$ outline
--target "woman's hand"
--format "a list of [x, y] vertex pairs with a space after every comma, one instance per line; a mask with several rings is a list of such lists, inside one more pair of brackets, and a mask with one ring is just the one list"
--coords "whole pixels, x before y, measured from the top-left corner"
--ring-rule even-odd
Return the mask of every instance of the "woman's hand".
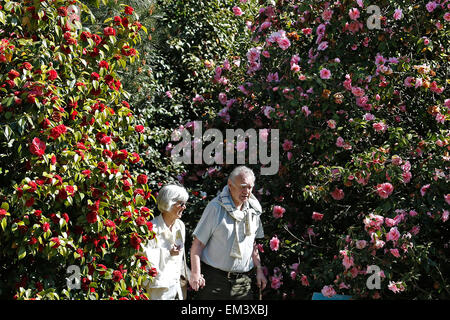
[[176, 245], [174, 244], [170, 250], [170, 255], [172, 256], [176, 256], [180, 254], [182, 247], [181, 249], [181, 245]]

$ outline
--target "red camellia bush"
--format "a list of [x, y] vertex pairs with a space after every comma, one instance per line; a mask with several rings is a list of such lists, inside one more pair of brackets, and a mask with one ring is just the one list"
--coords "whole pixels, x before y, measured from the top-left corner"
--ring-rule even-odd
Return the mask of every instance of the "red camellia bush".
[[[154, 236], [151, 223], [140, 223], [152, 219], [152, 212], [144, 205], [151, 196], [146, 177], [135, 174], [133, 170], [141, 161], [137, 150], [128, 149], [127, 141], [137, 134], [143, 134], [144, 127], [136, 127], [133, 112], [126, 100], [128, 95], [122, 89], [117, 72], [136, 59], [138, 53], [133, 48], [134, 41], [140, 40], [141, 25], [135, 20], [132, 7], [125, 7], [124, 17], [128, 19], [128, 25], [114, 25], [112, 19], [105, 20], [103, 33], [99, 34], [90, 31], [81, 24], [94, 16], [82, 2], [74, 0], [25, 1], [0, 1], [0, 187], [0, 244], [0, 295], [7, 298], [26, 299], [134, 299], [147, 298], [142, 286], [143, 279], [155, 275], [148, 259], [138, 254], [142, 242]], [[69, 285], [66, 278], [80, 281], [80, 289]], [[68, 271], [70, 266], [78, 267], [79, 274]], [[139, 192], [133, 191], [138, 182]]]

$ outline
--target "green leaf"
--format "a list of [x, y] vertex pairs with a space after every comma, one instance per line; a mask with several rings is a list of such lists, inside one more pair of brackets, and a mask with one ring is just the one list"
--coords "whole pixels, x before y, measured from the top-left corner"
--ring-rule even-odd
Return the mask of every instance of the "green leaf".
[[9, 211], [9, 204], [5, 202], [3, 202], [1, 206], [1, 208], [7, 211]]
[[18, 252], [18, 259], [20, 260], [24, 258], [25, 258], [26, 254], [26, 250], [25, 247], [21, 247], [23, 246], [19, 247]]

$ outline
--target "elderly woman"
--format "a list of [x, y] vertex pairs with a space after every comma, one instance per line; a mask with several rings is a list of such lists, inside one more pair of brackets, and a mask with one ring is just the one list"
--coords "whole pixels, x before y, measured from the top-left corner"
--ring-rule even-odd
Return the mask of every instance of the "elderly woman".
[[188, 193], [182, 186], [171, 184], [165, 186], [160, 190], [156, 200], [158, 208], [162, 213], [152, 220], [154, 233], [156, 233], [156, 237], [145, 244], [143, 249], [146, 255], [149, 260], [157, 270], [157, 276], [150, 280], [146, 284], [147, 292], [152, 300], [165, 300], [184, 299], [180, 282], [180, 276], [183, 275], [187, 279], [187, 271], [184, 245], [185, 235], [185, 228], [184, 224], [180, 219], [185, 208], [188, 197]]

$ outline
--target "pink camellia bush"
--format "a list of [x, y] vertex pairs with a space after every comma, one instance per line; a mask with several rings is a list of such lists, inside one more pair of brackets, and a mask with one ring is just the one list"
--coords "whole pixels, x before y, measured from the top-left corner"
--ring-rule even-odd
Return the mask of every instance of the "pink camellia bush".
[[[449, 251], [448, 198], [449, 181], [448, 170], [450, 133], [448, 129], [449, 114], [447, 65], [449, 24], [448, 20], [449, 4], [443, 1], [386, 1], [378, 4], [381, 16], [378, 22], [366, 9], [371, 3], [367, 1], [311, 1], [298, 2], [280, 1], [273, 3], [263, 2], [256, 16], [247, 24], [252, 40], [240, 55], [218, 57], [214, 64], [222, 68], [221, 77], [226, 78], [226, 83], [214, 82], [205, 89], [205, 104], [216, 110], [205, 126], [225, 130], [230, 128], [279, 130], [280, 170], [274, 175], [259, 175], [261, 164], [246, 163], [255, 169], [257, 186], [253, 192], [259, 199], [265, 211], [262, 217], [266, 237], [262, 243], [265, 249], [262, 259], [269, 270], [280, 270], [269, 275], [278, 280], [283, 273], [283, 284], [272, 287], [264, 296], [268, 298], [310, 299], [313, 292], [349, 294], [355, 299], [386, 299], [409, 298], [432, 299], [450, 297], [450, 284], [445, 276], [448, 272]], [[188, 167], [179, 179], [198, 192], [205, 192], [212, 197], [232, 166], [216, 164]], [[381, 289], [367, 288], [368, 269], [372, 264], [379, 268]], [[224, 92], [231, 103], [225, 111], [218, 95]], [[224, 69], [225, 61], [240, 61], [228, 69]], [[284, 208], [283, 215], [271, 211], [276, 206]], [[294, 263], [298, 263], [294, 278], [290, 266]], [[380, 27], [369, 28], [372, 19]], [[270, 141], [270, 132], [265, 138]]]

